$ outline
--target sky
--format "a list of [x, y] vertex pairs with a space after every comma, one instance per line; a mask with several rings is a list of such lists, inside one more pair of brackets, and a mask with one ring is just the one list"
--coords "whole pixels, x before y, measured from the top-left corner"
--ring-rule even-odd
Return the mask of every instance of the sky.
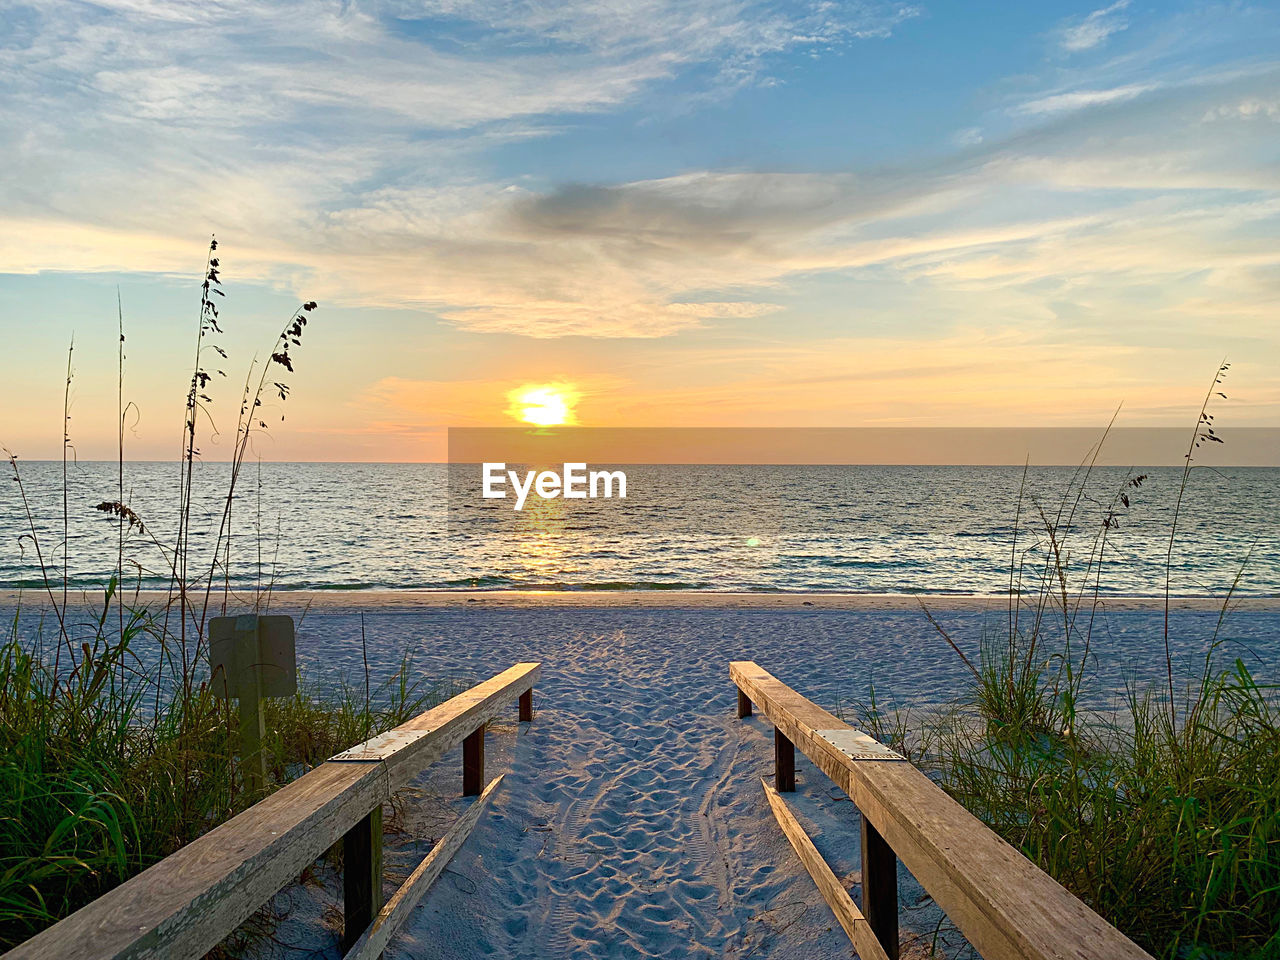
[[117, 301], [124, 319], [129, 457], [175, 457], [196, 341], [201, 279], [210, 235], [219, 239], [223, 360], [205, 351], [211, 382], [204, 456], [225, 456], [245, 375], [303, 300], [316, 300], [283, 404], [269, 398], [257, 453], [275, 460], [432, 460], [445, 458], [445, 428], [511, 424], [512, 393], [536, 384], [563, 384], [582, 426], [948, 427], [1104, 426], [1119, 406], [1121, 426], [1191, 426], [1220, 361], [1233, 363], [1214, 412], [1220, 428], [1280, 426], [1280, 6], [1256, 3], [755, 2], [678, 0], [277, 3], [48, 0], [0, 7], [0, 444], [28, 459], [59, 457], [68, 344], [74, 339], [70, 437], [82, 459], [115, 457]]

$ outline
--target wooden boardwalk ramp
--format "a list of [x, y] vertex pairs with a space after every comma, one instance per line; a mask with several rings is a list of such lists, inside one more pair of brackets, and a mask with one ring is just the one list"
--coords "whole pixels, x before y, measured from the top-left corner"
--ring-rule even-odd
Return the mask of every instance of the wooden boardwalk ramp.
[[[901, 860], [985, 960], [1151, 960], [1150, 956], [963, 808], [915, 766], [787, 686], [752, 661], [732, 661], [729, 674], [738, 690], [738, 715], [745, 718], [757, 706], [774, 726], [777, 793], [767, 792], [770, 803], [804, 863], [860, 952], [867, 932], [873, 934], [885, 957], [896, 960], [899, 950], [897, 912], [897, 858]], [[851, 798], [862, 814], [862, 910], [842, 901], [832, 886], [834, 877], [781, 800], [780, 794], [794, 790], [794, 751], [797, 747]], [[864, 960], [877, 955], [862, 951]]]
[[780, 826], [841, 926], [849, 937], [861, 960], [887, 960], [887, 955], [866, 918], [856, 905], [796, 819], [779, 793], [766, 782], [762, 781], [765, 796]]
[[[128, 958], [199, 960], [334, 844], [344, 844], [344, 957], [368, 959], [377, 957], [448, 860], [461, 847], [502, 778], [483, 783], [484, 736], [487, 724], [517, 701], [521, 720], [532, 720], [532, 690], [540, 675], [540, 663], [520, 663], [392, 730], [345, 751], [5, 954], [3, 960], [112, 960]], [[382, 804], [428, 765], [462, 744], [464, 794], [479, 796], [384, 907], [382, 903]]]

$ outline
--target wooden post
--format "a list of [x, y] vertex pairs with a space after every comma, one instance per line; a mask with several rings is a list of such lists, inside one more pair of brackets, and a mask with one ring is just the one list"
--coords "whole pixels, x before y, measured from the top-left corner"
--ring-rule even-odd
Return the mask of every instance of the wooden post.
[[365, 933], [382, 906], [382, 808], [380, 804], [346, 833], [343, 838], [344, 854], [344, 922], [342, 948], [344, 954]]
[[481, 793], [484, 785], [484, 754], [486, 725], [481, 725], [463, 740], [463, 796], [476, 796]]
[[737, 717], [740, 719], [752, 716], [752, 704], [750, 698], [740, 689], [737, 690]]
[[822, 857], [781, 796], [762, 779], [765, 796], [780, 826], [839, 923], [851, 940], [860, 960], [888, 960], [864, 915], [856, 906], [845, 887]]
[[241, 768], [244, 790], [254, 802], [264, 795], [266, 783], [266, 759], [261, 745], [266, 731], [263, 711], [262, 678], [259, 651], [259, 632], [257, 617], [237, 618], [237, 662], [241, 669], [237, 682], [239, 697], [239, 720]]
[[518, 718], [520, 722], [531, 722], [533, 718], [533, 691], [531, 689], [520, 695], [518, 702]]
[[863, 813], [861, 821], [862, 893], [862, 909], [873, 932], [890, 960], [899, 960], [899, 950], [897, 876], [897, 858], [892, 848]]
[[248, 615], [213, 617], [208, 622], [209, 654], [212, 686], [216, 696], [239, 700], [239, 754], [242, 785], [247, 796], [255, 802], [265, 794], [267, 765], [262, 745], [265, 732], [263, 705], [264, 698], [290, 696], [296, 692], [296, 672], [295, 630], [291, 617], [278, 615], [264, 616]]
[[774, 734], [775, 756], [775, 787], [778, 792], [795, 792], [795, 757], [794, 744], [775, 726]]
[[245, 793], [253, 800], [260, 798], [265, 791], [266, 777], [266, 760], [262, 745], [265, 729], [262, 701], [256, 689], [257, 684], [253, 684], [243, 690], [239, 699], [239, 727], [241, 743], [241, 768]]

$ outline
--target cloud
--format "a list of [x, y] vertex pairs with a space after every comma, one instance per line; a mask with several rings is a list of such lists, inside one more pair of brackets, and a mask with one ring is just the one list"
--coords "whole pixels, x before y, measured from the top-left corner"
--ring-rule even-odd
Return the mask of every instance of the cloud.
[[761, 317], [775, 312], [782, 308], [778, 304], [743, 301], [733, 302], [686, 302], [669, 304], [668, 309], [676, 313], [703, 318], [716, 318], [735, 319]]
[[662, 337], [703, 325], [704, 320], [719, 319], [734, 320], [761, 317], [782, 309], [776, 304], [743, 301], [727, 302], [688, 302], [662, 303], [639, 297], [623, 299], [610, 298], [603, 289], [578, 301], [565, 300], [551, 301], [528, 300], [441, 312], [441, 316], [466, 330], [489, 333], [506, 333], [540, 337], [584, 336], [646, 338]]
[[591, 297], [580, 301], [562, 300], [549, 301], [529, 300], [442, 312], [441, 316], [466, 330], [488, 333], [508, 333], [539, 337], [558, 337], [579, 335], [602, 337], [662, 337], [700, 325], [701, 315], [676, 309], [670, 305], [639, 299], [613, 300]]
[[1204, 119], [1208, 121], [1241, 119], [1246, 120], [1268, 120], [1280, 122], [1280, 97], [1268, 99], [1264, 98], [1250, 97], [1235, 103], [1219, 105], [1206, 112]]
[[1129, 7], [1129, 0], [1118, 0], [1110, 6], [1093, 11], [1080, 22], [1064, 26], [1060, 31], [1059, 44], [1064, 51], [1072, 53], [1093, 49], [1104, 42], [1111, 35], [1127, 28], [1129, 22], [1120, 14]]
[[552, 184], [496, 173], [490, 152], [555, 134], [559, 125], [635, 103], [693, 67], [705, 88], [725, 89], [764, 76], [777, 52], [813, 51], [884, 33], [914, 11], [892, 4], [848, 7], [642, 0], [613, 4], [264, 5], [224, 2], [32, 7], [0, 51], [0, 79], [12, 93], [0, 103], [0, 133], [10, 174], [0, 185], [0, 271], [81, 270], [189, 273], [200, 260], [204, 228], [219, 232], [233, 273], [331, 303], [416, 308], [468, 332], [531, 337], [657, 338], [774, 315], [788, 323], [818, 298], [816, 277], [840, 282], [839, 315], [870, 324], [891, 313], [871, 301], [892, 301], [907, 325], [968, 320], [983, 310], [1009, 323], [1098, 325], [1119, 336], [1107, 321], [1144, 285], [1165, 316], [1187, 317], [1198, 303], [1253, 319], [1260, 276], [1279, 268], [1273, 126], [1277, 66], [1255, 65], [1250, 73], [1094, 79], [1089, 88], [1069, 73], [978, 134], [967, 132], [954, 153], [883, 168], [800, 172], [706, 169], [622, 182]]
[[[968, 291], [1008, 288], [1011, 315], [1043, 319], [1045, 290], [1090, 289], [1092, 298], [1111, 298], [1107, 284], [1147, 284], [1195, 299], [1224, 302], [1224, 286], [1207, 289], [1206, 269], [1226, 278], [1278, 264], [1276, 210], [1259, 196], [1280, 196], [1280, 174], [1268, 160], [1270, 127], [1245, 118], [1237, 105], [1258, 99], [1273, 79], [1265, 74], [1116, 100], [1107, 110], [1050, 112], [1038, 126], [914, 167], [831, 174], [705, 171], [604, 186], [572, 185], [548, 191], [478, 181], [380, 187], [317, 210], [315, 198], [281, 180], [237, 177], [242, 236], [224, 244], [238, 275], [274, 283], [324, 301], [426, 309], [465, 331], [538, 337], [656, 338], [782, 311], [809, 276], [844, 273], [853, 284], [896, 280], [920, 296], [942, 299]], [[166, 231], [134, 221], [90, 226], [71, 218], [10, 217], [0, 231], [0, 261], [12, 270], [58, 269], [72, 262], [81, 269], [189, 271], [200, 252], [178, 223]], [[1201, 129], [1231, 119], [1211, 137]], [[365, 161], [358, 153], [344, 161], [357, 168]], [[1244, 192], [1228, 203], [1222, 191]]]
[[35, 25], [24, 43], [5, 45], [0, 68], [21, 96], [105, 108], [116, 121], [166, 120], [207, 127], [210, 118], [241, 129], [262, 121], [313, 125], [296, 131], [307, 141], [374, 127], [457, 130], [514, 118], [597, 111], [625, 102], [653, 82], [671, 78], [690, 65], [712, 65], [720, 81], [738, 85], [765, 72], [771, 56], [798, 48], [829, 48], [860, 38], [883, 36], [916, 11], [904, 4], [865, 3], [842, 9], [823, 2], [768, 3], [722, 0], [689, 5], [671, 0], [627, 0], [612, 5], [576, 0], [552, 4], [513, 2], [318, 3], [286, 0], [268, 5], [241, 0], [203, 2], [82, 4], [55, 0], [46, 4], [14, 7], [6, 17]]
[[875, 0], [839, 6], [820, 0], [629, 0], [608, 4], [578, 0], [549, 4], [509, 0], [260, 4], [246, 0], [108, 0], [94, 5], [55, 0], [8, 6], [0, 16], [0, 86], [0, 143], [8, 173], [0, 187], [0, 271], [190, 269], [190, 237], [216, 231], [256, 279], [367, 303], [428, 305], [472, 330], [508, 329], [524, 321], [537, 334], [663, 335], [720, 315], [667, 305], [688, 298], [678, 282], [647, 291], [608, 252], [518, 235], [519, 201], [533, 195], [522, 186], [478, 176], [489, 151], [554, 134], [573, 119], [623, 108], [679, 80], [685, 96], [717, 96], [766, 79], [775, 58], [790, 52], [826, 53], [859, 40], [882, 37], [918, 11], [908, 4]]
[[1019, 105], [1016, 109], [1016, 113], [1035, 115], [1077, 110], [1093, 106], [1127, 101], [1155, 89], [1154, 84], [1132, 84], [1109, 89], [1069, 91], [1035, 99]]

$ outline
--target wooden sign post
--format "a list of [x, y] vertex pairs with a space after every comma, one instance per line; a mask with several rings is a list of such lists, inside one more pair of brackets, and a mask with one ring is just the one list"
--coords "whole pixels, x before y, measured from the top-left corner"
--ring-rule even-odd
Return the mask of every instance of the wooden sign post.
[[240, 764], [246, 792], [255, 798], [264, 793], [266, 784], [266, 758], [262, 745], [265, 729], [262, 700], [266, 697], [290, 696], [297, 691], [297, 679], [294, 623], [290, 616], [235, 616], [210, 619], [210, 655], [213, 688], [219, 697], [239, 700]]

